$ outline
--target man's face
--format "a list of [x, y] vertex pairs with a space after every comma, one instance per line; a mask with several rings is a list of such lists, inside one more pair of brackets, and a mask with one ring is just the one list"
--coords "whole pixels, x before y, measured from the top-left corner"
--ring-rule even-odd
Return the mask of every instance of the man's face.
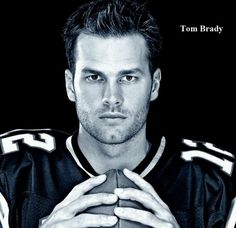
[[75, 72], [74, 77], [69, 70], [66, 70], [66, 84], [68, 96], [70, 100], [75, 102], [78, 117], [82, 128], [90, 135], [101, 143], [110, 144], [117, 144], [125, 142], [130, 139], [146, 126], [146, 120], [150, 101], [157, 98], [160, 78], [160, 73], [159, 68], [154, 74], [153, 81], [149, 71], [146, 44], [144, 38], [140, 35], [130, 35], [119, 37], [111, 37], [105, 38], [92, 35], [81, 34], [77, 39], [75, 56], [76, 56]]

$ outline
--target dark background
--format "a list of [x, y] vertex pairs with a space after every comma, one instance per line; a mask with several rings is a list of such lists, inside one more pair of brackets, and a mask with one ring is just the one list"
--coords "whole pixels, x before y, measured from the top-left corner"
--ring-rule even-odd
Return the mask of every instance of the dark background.
[[[166, 133], [170, 132], [180, 136], [215, 142], [235, 148], [235, 101], [236, 93], [234, 79], [234, 58], [232, 36], [234, 28], [231, 24], [232, 20], [230, 12], [233, 6], [214, 3], [207, 5], [198, 1], [189, 3], [180, 2], [175, 4], [166, 2], [151, 1], [150, 6], [159, 21], [164, 40], [160, 66], [162, 70], [162, 81], [159, 99], [152, 104], [152, 110], [149, 120], [149, 129], [153, 138], [160, 129]], [[78, 124], [73, 104], [67, 100], [64, 84], [64, 70], [66, 66], [61, 31], [67, 17], [81, 1], [63, 1], [53, 4], [46, 0], [28, 2], [10, 1], [6, 2], [5, 6], [1, 6], [2, 15], [1, 24], [1, 43], [0, 110], [0, 133], [17, 128], [53, 128], [71, 132], [77, 128]], [[181, 23], [190, 26], [198, 26], [202, 24], [210, 26], [224, 26], [223, 33], [182, 33], [180, 27]]]

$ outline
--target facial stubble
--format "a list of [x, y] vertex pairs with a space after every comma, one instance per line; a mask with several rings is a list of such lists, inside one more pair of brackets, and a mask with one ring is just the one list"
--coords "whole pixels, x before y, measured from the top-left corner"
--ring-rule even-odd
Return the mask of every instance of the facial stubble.
[[145, 125], [150, 104], [149, 98], [148, 96], [145, 102], [142, 107], [140, 107], [138, 111], [134, 114], [132, 112], [123, 109], [119, 111], [128, 118], [122, 121], [121, 121], [120, 125], [114, 126], [115, 127], [109, 126], [111, 127], [105, 126], [99, 126], [99, 121], [102, 125], [102, 121], [98, 118], [96, 119], [101, 113], [105, 112], [105, 109], [98, 110], [92, 114], [95, 118], [93, 122], [90, 117], [92, 112], [88, 109], [87, 105], [83, 103], [80, 99], [76, 99], [76, 108], [79, 121], [85, 131], [92, 137], [99, 142], [103, 144], [115, 145], [124, 143], [136, 136], [146, 125]]

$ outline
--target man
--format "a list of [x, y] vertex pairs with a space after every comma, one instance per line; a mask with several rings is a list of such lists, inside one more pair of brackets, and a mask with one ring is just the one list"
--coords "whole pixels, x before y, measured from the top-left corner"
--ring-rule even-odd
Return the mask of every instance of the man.
[[[156, 62], [160, 50], [161, 40], [158, 27], [154, 19], [143, 6], [134, 1], [114, 0], [91, 1], [81, 7], [68, 19], [64, 32], [65, 45], [69, 68], [65, 72], [66, 86], [68, 98], [75, 103], [79, 124], [78, 132], [70, 136], [60, 131], [44, 130], [16, 130], [2, 135], [1, 140], [2, 155], [0, 162], [0, 212], [0, 220], [3, 227], [82, 227], [106, 227], [113, 226], [121, 219], [132, 221], [144, 226], [159, 227], [233, 227], [235, 207], [235, 186], [232, 179], [235, 178], [234, 155], [211, 144], [196, 141], [167, 138], [163, 136], [156, 136], [156, 143], [148, 142], [146, 135], [146, 121], [150, 103], [158, 97], [161, 77], [161, 72]], [[106, 181], [104, 173], [112, 169], [123, 170], [124, 175], [137, 185], [141, 189], [127, 188], [116, 188], [112, 194], [105, 193], [85, 194]], [[145, 210], [121, 207], [115, 207], [113, 215], [87, 213], [86, 209], [100, 205], [112, 205], [120, 199], [135, 201], [144, 206]]]

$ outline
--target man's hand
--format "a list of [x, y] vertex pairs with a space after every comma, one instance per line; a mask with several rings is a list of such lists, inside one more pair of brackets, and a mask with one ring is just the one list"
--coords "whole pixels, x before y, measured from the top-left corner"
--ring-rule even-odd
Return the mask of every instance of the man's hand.
[[112, 226], [116, 224], [118, 220], [116, 216], [105, 215], [99, 214], [94, 214], [82, 213], [89, 207], [105, 204], [112, 204], [116, 202], [118, 198], [115, 194], [100, 193], [84, 195], [87, 192], [93, 188], [103, 183], [106, 179], [106, 175], [101, 175], [96, 177], [93, 177], [85, 181], [74, 187], [64, 200], [56, 206], [52, 212], [42, 223], [39, 227], [42, 228], [57, 228], [61, 227], [65, 228], [67, 227], [71, 228], [76, 227], [76, 228], [87, 227], [107, 227]]
[[124, 175], [136, 184], [141, 190], [139, 190], [132, 188], [116, 188], [114, 192], [120, 199], [131, 200], [136, 201], [142, 204], [146, 208], [151, 211], [146, 211], [132, 208], [124, 207], [116, 207], [114, 210], [115, 215], [122, 219], [133, 221], [156, 228], [157, 227], [167, 227], [178, 228], [179, 226], [175, 218], [168, 207], [161, 199], [156, 192], [152, 186], [137, 174], [126, 169], [124, 169]]

